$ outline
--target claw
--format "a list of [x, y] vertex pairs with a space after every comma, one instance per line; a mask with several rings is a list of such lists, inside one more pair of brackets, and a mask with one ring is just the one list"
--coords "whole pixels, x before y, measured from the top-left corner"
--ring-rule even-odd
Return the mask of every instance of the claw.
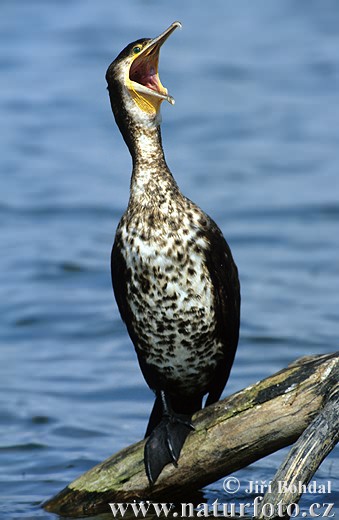
[[176, 468], [178, 465], [178, 460], [180, 453], [177, 456], [174, 451], [174, 447], [173, 447], [170, 433], [169, 429], [169, 425], [166, 425], [166, 430], [167, 434], [166, 439], [166, 444], [170, 454], [172, 461]]

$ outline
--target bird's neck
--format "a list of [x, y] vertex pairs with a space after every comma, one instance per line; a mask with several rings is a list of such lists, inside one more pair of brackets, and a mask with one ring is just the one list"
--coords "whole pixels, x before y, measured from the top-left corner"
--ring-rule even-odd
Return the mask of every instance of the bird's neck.
[[132, 133], [133, 137], [133, 146], [132, 150], [130, 149], [133, 161], [133, 170], [131, 182], [131, 197], [130, 201], [136, 201], [154, 205], [160, 204], [172, 194], [178, 192], [178, 187], [167, 165], [162, 146], [161, 134], [159, 121], [155, 120], [141, 125], [136, 124], [133, 129]]
[[114, 95], [114, 92], [110, 92], [111, 103], [116, 122], [129, 149], [133, 163], [133, 170], [131, 182], [130, 199], [130, 204], [137, 202], [143, 205], [158, 204], [166, 193], [169, 197], [169, 193], [178, 192], [178, 187], [167, 165], [163, 151], [160, 126], [160, 115], [152, 116], [143, 113], [126, 94], [122, 90], [121, 97]]
[[160, 170], [164, 169], [168, 169], [165, 159], [162, 143], [160, 126], [160, 122], [155, 118], [139, 122], [133, 121], [130, 125], [130, 133], [128, 146], [133, 160], [133, 170], [152, 169], [156, 169]]

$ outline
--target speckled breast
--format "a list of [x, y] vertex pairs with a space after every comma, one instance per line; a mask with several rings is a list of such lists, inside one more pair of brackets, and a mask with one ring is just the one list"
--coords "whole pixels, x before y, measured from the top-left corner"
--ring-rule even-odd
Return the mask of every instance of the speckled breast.
[[156, 223], [157, 219], [153, 216], [148, 223], [138, 217], [123, 218], [118, 230], [119, 239], [129, 275], [127, 285], [127, 298], [133, 317], [133, 328], [138, 338], [136, 348], [150, 367], [156, 371], [164, 386], [175, 387], [186, 394], [200, 392], [205, 393], [212, 378], [217, 363], [223, 355], [222, 345], [216, 338], [213, 288], [205, 262], [204, 248], [209, 246], [199, 230], [199, 222], [202, 213], [191, 210], [188, 218], [171, 214], [171, 219], [166, 218]]

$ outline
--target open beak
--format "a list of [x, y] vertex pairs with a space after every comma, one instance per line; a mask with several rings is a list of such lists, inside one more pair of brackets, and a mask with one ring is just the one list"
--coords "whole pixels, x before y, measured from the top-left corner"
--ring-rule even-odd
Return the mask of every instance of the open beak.
[[158, 69], [160, 49], [163, 44], [176, 28], [181, 28], [181, 23], [177, 21], [169, 26], [162, 34], [146, 43], [140, 52], [133, 61], [129, 71], [129, 78], [133, 90], [137, 93], [146, 98], [154, 107], [157, 111], [163, 100], [167, 100], [169, 103], [174, 104], [174, 99], [169, 95], [167, 90], [161, 83], [158, 73]]

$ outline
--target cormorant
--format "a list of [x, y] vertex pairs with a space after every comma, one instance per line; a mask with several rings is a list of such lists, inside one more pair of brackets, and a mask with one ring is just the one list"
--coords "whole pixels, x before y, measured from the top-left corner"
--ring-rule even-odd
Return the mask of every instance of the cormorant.
[[144, 455], [146, 473], [151, 484], [155, 482], [164, 466], [172, 461], [176, 466], [184, 441], [192, 428], [191, 416], [202, 407], [203, 396], [208, 395], [205, 405], [213, 403], [219, 399], [229, 376], [238, 343], [240, 307], [240, 290], [237, 269], [229, 247], [216, 223], [196, 205], [181, 193], [165, 161], [160, 132], [160, 105], [165, 99], [174, 105], [174, 101], [160, 81], [158, 71], [159, 49], [172, 32], [182, 24], [175, 22], [155, 39], [140, 39], [128, 45], [109, 66], [106, 77], [114, 117], [132, 156], [133, 166], [128, 207], [118, 226], [111, 256], [112, 283], [119, 310], [135, 348], [144, 378], [156, 396], [146, 433], [147, 440]]

